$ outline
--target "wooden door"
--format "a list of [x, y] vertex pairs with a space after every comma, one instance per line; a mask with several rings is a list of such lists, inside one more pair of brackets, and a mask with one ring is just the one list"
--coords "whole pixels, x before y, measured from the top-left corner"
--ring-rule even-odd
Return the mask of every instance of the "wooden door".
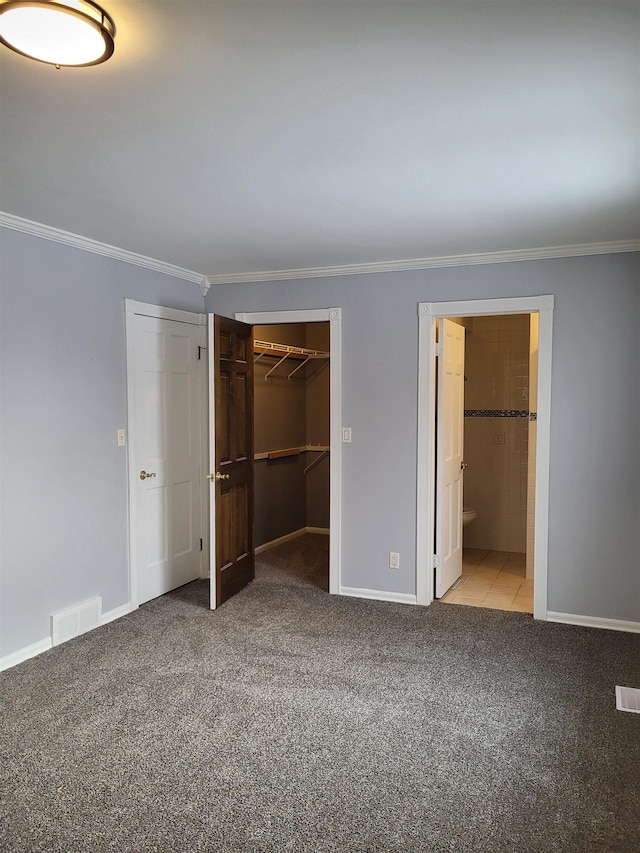
[[443, 318], [439, 323], [438, 373], [436, 491], [436, 537], [435, 597], [440, 598], [462, 574], [463, 454], [464, 426], [464, 375], [465, 327]]
[[201, 325], [135, 314], [133, 325], [133, 365], [129, 375], [133, 385], [133, 469], [130, 473], [132, 499], [135, 503], [135, 553], [138, 579], [137, 602], [141, 604], [201, 576], [201, 514], [200, 510], [202, 425], [202, 362], [198, 360], [200, 346], [204, 344], [204, 329]]
[[211, 551], [211, 609], [222, 604], [251, 581], [255, 577], [253, 535], [254, 513], [253, 495], [254, 481], [253, 414], [253, 331], [252, 326], [224, 317], [210, 315], [210, 330], [210, 375], [213, 379], [212, 397], [213, 407], [211, 422], [214, 426], [210, 456], [215, 464], [209, 476], [214, 490], [212, 520], [214, 527], [214, 541]]

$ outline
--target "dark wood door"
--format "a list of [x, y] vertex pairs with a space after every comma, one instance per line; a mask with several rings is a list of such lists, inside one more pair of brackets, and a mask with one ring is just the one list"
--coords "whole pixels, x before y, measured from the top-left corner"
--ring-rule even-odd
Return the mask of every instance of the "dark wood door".
[[215, 315], [214, 327], [215, 413], [215, 454], [216, 560], [216, 606], [222, 604], [251, 581], [255, 577], [253, 532], [254, 515], [253, 498], [254, 474], [253, 424], [253, 326]]

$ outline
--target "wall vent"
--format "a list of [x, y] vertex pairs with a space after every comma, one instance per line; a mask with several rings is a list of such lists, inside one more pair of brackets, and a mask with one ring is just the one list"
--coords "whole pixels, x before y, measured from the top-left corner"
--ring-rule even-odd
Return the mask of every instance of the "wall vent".
[[626, 711], [636, 713], [640, 713], [640, 689], [618, 686], [616, 686], [616, 708], [621, 711]]
[[54, 646], [80, 635], [100, 625], [101, 617], [101, 597], [96, 597], [83, 603], [51, 615], [51, 631], [52, 645]]

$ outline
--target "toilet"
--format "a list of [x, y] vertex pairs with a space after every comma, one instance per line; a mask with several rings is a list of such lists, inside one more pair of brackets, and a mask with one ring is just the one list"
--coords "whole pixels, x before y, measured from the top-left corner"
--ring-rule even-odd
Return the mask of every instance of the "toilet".
[[477, 513], [475, 509], [464, 506], [463, 509], [463, 527], [470, 523], [477, 517]]

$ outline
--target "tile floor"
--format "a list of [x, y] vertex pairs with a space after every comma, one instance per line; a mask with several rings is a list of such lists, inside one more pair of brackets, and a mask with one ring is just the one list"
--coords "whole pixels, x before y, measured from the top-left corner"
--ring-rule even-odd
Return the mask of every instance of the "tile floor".
[[475, 549], [464, 549], [462, 575], [458, 584], [441, 598], [442, 602], [529, 613], [533, 613], [533, 579], [525, 579], [525, 554]]

